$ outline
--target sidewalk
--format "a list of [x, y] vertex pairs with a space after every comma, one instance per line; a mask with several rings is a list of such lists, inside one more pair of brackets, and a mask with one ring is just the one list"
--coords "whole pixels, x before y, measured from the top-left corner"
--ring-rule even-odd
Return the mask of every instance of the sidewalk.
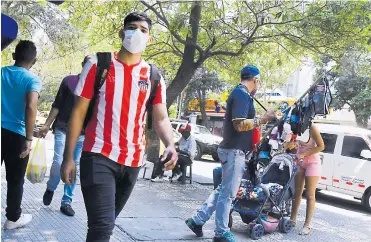
[[[155, 183], [145, 180], [139, 180], [127, 205], [117, 220], [111, 241], [122, 241], [126, 242], [137, 241], [187, 241], [191, 240], [202, 241], [212, 241], [214, 222], [210, 221], [205, 227], [205, 237], [201, 239], [196, 238], [184, 224], [184, 220], [192, 214], [210, 194], [212, 187], [195, 184], [182, 186], [178, 184], [162, 183]], [[86, 214], [80, 187], [77, 186], [73, 207], [77, 214], [71, 218], [62, 215], [59, 211], [60, 200], [62, 195], [62, 185], [56, 192], [51, 206], [47, 207], [42, 204], [42, 198], [46, 185], [47, 177], [43, 184], [32, 185], [29, 181], [25, 181], [23, 201], [22, 205], [24, 212], [33, 214], [34, 218], [32, 223], [27, 227], [12, 231], [2, 231], [2, 241], [63, 241], [67, 242], [74, 241], [84, 241], [86, 233]], [[346, 200], [342, 201], [345, 207], [334, 207], [327, 204], [334, 199], [320, 197], [313, 223], [312, 233], [305, 237], [297, 235], [299, 228], [295, 228], [290, 234], [283, 234], [276, 232], [266, 235], [259, 241], [275, 241], [279, 240], [294, 241], [367, 241], [371, 238], [371, 215], [358, 209], [356, 205]], [[238, 215], [234, 213], [234, 220], [233, 231], [236, 235], [238, 241], [250, 240], [246, 233], [246, 225], [242, 223]], [[3, 166], [2, 171], [2, 226], [5, 221], [4, 215], [5, 211], [6, 191], [5, 170]], [[303, 216], [299, 216], [298, 227], [303, 223]], [[300, 212], [304, 214], [304, 204]]]

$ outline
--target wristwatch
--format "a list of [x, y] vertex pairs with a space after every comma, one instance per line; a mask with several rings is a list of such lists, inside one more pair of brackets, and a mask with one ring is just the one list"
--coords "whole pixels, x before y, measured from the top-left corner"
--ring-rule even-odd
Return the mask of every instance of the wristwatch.
[[256, 117], [255, 117], [253, 121], [254, 123], [254, 127], [256, 128], [260, 126], [260, 119]]

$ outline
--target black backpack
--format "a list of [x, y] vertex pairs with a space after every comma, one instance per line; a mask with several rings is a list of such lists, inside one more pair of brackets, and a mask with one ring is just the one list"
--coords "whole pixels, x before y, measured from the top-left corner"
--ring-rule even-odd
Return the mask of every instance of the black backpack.
[[329, 85], [329, 80], [325, 77], [314, 86], [306, 97], [302, 99], [298, 105], [301, 107], [301, 113], [299, 121], [299, 130], [298, 134], [299, 136], [305, 132], [306, 130], [310, 128], [313, 120], [315, 116], [326, 116], [329, 112], [329, 107], [332, 101], [332, 97]]
[[301, 135], [301, 131], [302, 113], [302, 106], [296, 104], [294, 108], [292, 109], [289, 122], [291, 127], [291, 129], [294, 135]]
[[314, 115], [322, 116], [326, 116], [329, 112], [329, 107], [331, 104], [332, 100], [332, 96], [329, 87], [329, 82], [328, 80], [325, 76], [313, 89], [310, 95], [313, 106]]
[[[83, 126], [84, 130], [92, 117], [95, 105], [99, 92], [100, 88], [102, 87], [109, 72], [112, 57], [110, 52], [97, 52], [97, 64], [95, 80], [94, 87], [94, 92], [87, 111]], [[152, 119], [153, 103], [161, 77], [160, 73], [158, 69], [155, 65], [150, 65], [151, 69], [150, 73], [151, 87], [151, 91], [149, 99], [146, 106], [147, 112], [147, 125], [148, 129], [152, 129]]]

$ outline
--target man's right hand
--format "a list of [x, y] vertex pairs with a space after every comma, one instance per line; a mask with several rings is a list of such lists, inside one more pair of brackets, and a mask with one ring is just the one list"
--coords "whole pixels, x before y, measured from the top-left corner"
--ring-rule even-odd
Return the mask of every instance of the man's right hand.
[[275, 112], [271, 110], [268, 110], [260, 119], [260, 124], [265, 124], [275, 119], [276, 117]]
[[28, 140], [26, 140], [24, 149], [22, 153], [20, 154], [20, 158], [22, 158], [22, 159], [28, 156], [31, 151], [31, 149], [32, 141]]
[[168, 161], [164, 164], [164, 168], [163, 170], [165, 171], [174, 169], [175, 166], [177, 162], [178, 158], [178, 154], [176, 151], [175, 146], [171, 145], [172, 146], [168, 146], [164, 151], [164, 152], [162, 156], [161, 162], [165, 162], [168, 158]]
[[73, 159], [64, 159], [61, 166], [60, 173], [62, 181], [66, 184], [71, 186], [74, 182], [76, 177], [76, 168], [75, 163]]

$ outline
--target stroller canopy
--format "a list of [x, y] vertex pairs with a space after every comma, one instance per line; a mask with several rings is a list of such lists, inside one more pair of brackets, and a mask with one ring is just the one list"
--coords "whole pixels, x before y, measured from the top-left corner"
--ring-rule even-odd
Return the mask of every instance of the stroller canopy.
[[265, 168], [263, 174], [261, 178], [261, 183], [265, 184], [272, 183], [276, 183], [284, 186], [288, 183], [291, 177], [294, 173], [294, 156], [286, 153], [282, 153], [274, 156], [271, 161], [269, 165]]

